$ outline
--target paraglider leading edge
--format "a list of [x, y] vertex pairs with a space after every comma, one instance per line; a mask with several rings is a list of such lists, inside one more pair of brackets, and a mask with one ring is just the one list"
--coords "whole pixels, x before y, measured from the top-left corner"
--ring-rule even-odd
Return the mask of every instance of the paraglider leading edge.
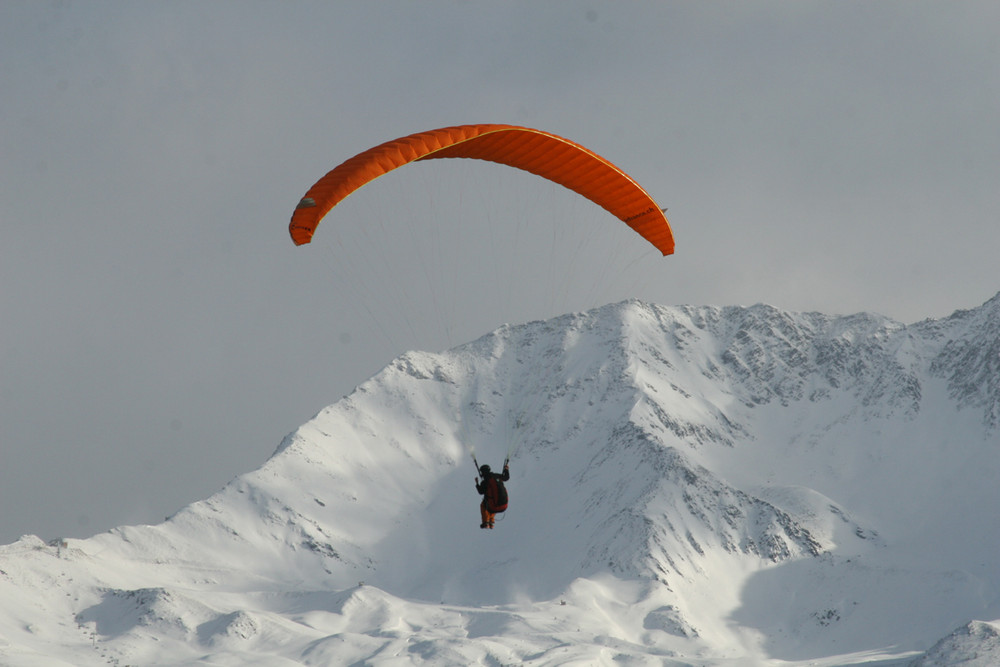
[[289, 233], [296, 246], [309, 243], [321, 219], [343, 199], [369, 182], [397, 168], [414, 161], [441, 158], [468, 158], [486, 160], [521, 169], [555, 182], [593, 201], [630, 226], [665, 255], [674, 253], [674, 238], [664, 211], [637, 182], [613, 164], [586, 148], [569, 140], [544, 131], [510, 125], [479, 124], [449, 127], [418, 133], [383, 143], [360, 153], [335, 167], [312, 186], [296, 207], [289, 224]]

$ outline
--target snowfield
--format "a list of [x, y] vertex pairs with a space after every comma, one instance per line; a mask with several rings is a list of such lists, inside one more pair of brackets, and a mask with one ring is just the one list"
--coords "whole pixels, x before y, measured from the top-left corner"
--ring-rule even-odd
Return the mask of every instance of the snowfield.
[[[631, 301], [549, 320], [505, 327], [443, 354], [410, 352], [288, 436], [264, 465], [155, 526], [126, 526], [86, 539], [44, 541], [32, 535], [0, 548], [0, 664], [13, 666], [94, 665], [904, 665], [1000, 665], [1000, 456], [1000, 295], [976, 309], [908, 326], [871, 313], [843, 317], [787, 312], [770, 307], [666, 307]], [[480, 530], [472, 454], [496, 468], [511, 454], [510, 509], [492, 531]]]

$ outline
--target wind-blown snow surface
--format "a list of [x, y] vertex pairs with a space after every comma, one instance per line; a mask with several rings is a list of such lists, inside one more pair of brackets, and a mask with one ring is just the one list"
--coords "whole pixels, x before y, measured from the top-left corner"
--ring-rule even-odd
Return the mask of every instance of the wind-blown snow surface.
[[[123, 527], [85, 540], [43, 541], [31, 535], [0, 549], [0, 663], [7, 665], [411, 665], [619, 665], [952, 664], [995, 664], [1000, 657], [1000, 512], [1000, 430], [1000, 295], [978, 309], [908, 326], [869, 313], [845, 317], [779, 311], [771, 307], [660, 307], [633, 301], [498, 331], [442, 354], [409, 353], [290, 435], [264, 465], [158, 525]], [[494, 531], [480, 530], [469, 447], [495, 466], [513, 449], [510, 509]]]

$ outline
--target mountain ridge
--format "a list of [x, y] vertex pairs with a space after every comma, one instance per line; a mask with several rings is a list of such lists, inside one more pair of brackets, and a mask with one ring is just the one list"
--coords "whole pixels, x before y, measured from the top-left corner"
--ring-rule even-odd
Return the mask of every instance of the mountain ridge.
[[[789, 313], [770, 306], [659, 306], [631, 300], [547, 320], [507, 326], [444, 353], [408, 352], [287, 436], [264, 465], [155, 526], [125, 526], [85, 540], [58, 540], [49, 545], [29, 536], [0, 550], [0, 583], [14, 601], [31, 591], [41, 596], [37, 612], [9, 608], [0, 616], [1, 656], [9, 660], [103, 646], [106, 661], [181, 664], [267, 655], [301, 665], [351, 660], [390, 664], [393, 655], [457, 665], [482, 661], [557, 664], [574, 659], [674, 660], [675, 664], [720, 664], [743, 657], [766, 661], [910, 659], [974, 616], [987, 623], [1000, 616], [1000, 581], [989, 566], [1000, 524], [991, 517], [959, 522], [956, 517], [1000, 500], [990, 481], [1000, 393], [1000, 294], [979, 308], [907, 326], [876, 314]], [[495, 531], [479, 531], [471, 454], [494, 465], [512, 453], [511, 507]], [[59, 628], [80, 627], [73, 641], [55, 639]], [[157, 662], [152, 647], [168, 647], [172, 662]], [[949, 492], [964, 474], [963, 500]], [[871, 584], [891, 582], [885, 597]], [[939, 606], [914, 618], [914, 607]]]

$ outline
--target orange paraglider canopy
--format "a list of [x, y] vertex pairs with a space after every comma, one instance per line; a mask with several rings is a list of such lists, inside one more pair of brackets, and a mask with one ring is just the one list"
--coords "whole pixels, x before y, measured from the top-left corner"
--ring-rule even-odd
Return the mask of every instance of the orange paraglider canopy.
[[370, 181], [410, 162], [438, 158], [469, 158], [486, 160], [518, 168], [548, 179], [580, 194], [601, 206], [630, 226], [666, 256], [674, 251], [673, 235], [665, 215], [652, 198], [630, 177], [611, 163], [584, 147], [551, 133], [511, 125], [479, 124], [450, 127], [409, 135], [371, 148], [342, 163], [319, 180], [306, 194], [295, 209], [289, 227], [290, 234], [296, 246], [309, 243], [321, 219], [344, 198]]

